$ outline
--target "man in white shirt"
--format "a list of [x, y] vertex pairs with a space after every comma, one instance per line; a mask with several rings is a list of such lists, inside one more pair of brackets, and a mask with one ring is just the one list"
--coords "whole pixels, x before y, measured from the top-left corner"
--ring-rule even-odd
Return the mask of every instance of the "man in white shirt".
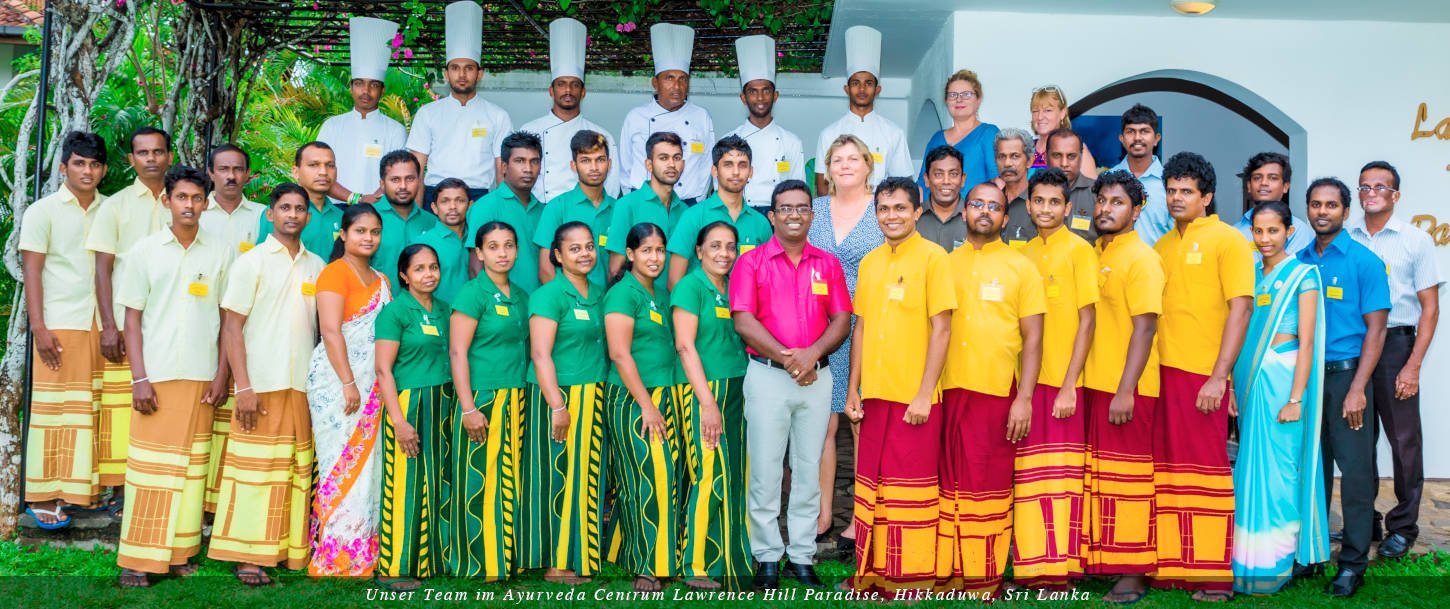
[[497, 184], [495, 161], [503, 138], [514, 130], [509, 115], [499, 107], [479, 97], [477, 87], [481, 73], [480, 60], [483, 10], [474, 0], [463, 0], [447, 5], [445, 25], [447, 59], [445, 74], [451, 93], [421, 107], [415, 116], [406, 146], [425, 168], [422, 206], [429, 210], [439, 182], [448, 177], [460, 178], [468, 185], [470, 199], [479, 199]]
[[209, 204], [201, 214], [199, 220], [201, 230], [214, 234], [234, 255], [250, 250], [257, 241], [260, 221], [266, 207], [245, 198], [243, 188], [251, 181], [250, 157], [243, 149], [231, 144], [222, 144], [211, 151], [208, 161], [208, 174], [213, 186]]
[[390, 56], [389, 42], [396, 34], [399, 25], [389, 21], [367, 17], [353, 17], [350, 21], [350, 50], [351, 72], [350, 91], [354, 104], [353, 111], [328, 118], [323, 124], [317, 139], [328, 144], [336, 154], [337, 178], [328, 194], [330, 198], [342, 203], [374, 203], [381, 198], [379, 162], [384, 153], [405, 147], [407, 132], [401, 123], [382, 114], [378, 109]]
[[684, 170], [676, 186], [676, 195], [687, 205], [692, 205], [708, 196], [710, 189], [710, 150], [716, 140], [710, 115], [701, 107], [689, 102], [689, 75], [694, 35], [694, 30], [686, 26], [658, 22], [650, 28], [652, 52], [655, 64], [655, 76], [650, 80], [655, 92], [654, 100], [630, 110], [624, 120], [620, 140], [621, 189], [626, 193], [639, 189], [651, 176], [644, 163], [646, 156], [646, 140], [655, 132], [673, 132], [683, 141]]
[[[581, 104], [586, 95], [584, 79], [586, 27], [578, 21], [570, 18], [561, 18], [550, 23], [550, 60], [552, 81], [548, 92], [554, 104], [548, 113], [523, 125], [521, 131], [537, 134], [543, 142], [542, 171], [532, 191], [534, 197], [544, 203], [574, 189], [578, 182], [577, 174], [570, 168], [573, 157], [570, 142], [576, 133], [587, 130], [605, 134], [605, 129], [581, 116]], [[618, 167], [610, 168], [604, 186], [604, 192], [611, 197], [618, 197], [619, 189]], [[612, 138], [606, 134], [609, 158], [616, 158], [618, 150]]]
[[752, 177], [745, 187], [744, 193], [745, 203], [763, 213], [769, 211], [773, 192], [776, 185], [787, 180], [805, 180], [802, 142], [799, 137], [785, 129], [773, 120], [773, 107], [778, 99], [776, 84], [776, 54], [774, 41], [769, 36], [757, 35], [737, 38], [736, 46], [742, 91], [740, 97], [748, 112], [748, 120], [727, 135], [734, 135], [746, 140], [752, 151]]
[[874, 168], [868, 183], [873, 187], [887, 177], [915, 177], [916, 171], [912, 164], [904, 131], [892, 121], [874, 112], [874, 101], [882, 90], [879, 84], [881, 41], [881, 32], [866, 26], [852, 26], [845, 34], [848, 80], [843, 89], [849, 100], [849, 111], [840, 119], [824, 128], [819, 136], [816, 154], [815, 178], [816, 192], [821, 193], [827, 192], [824, 160], [831, 143], [844, 133], [857, 136], [872, 150]]

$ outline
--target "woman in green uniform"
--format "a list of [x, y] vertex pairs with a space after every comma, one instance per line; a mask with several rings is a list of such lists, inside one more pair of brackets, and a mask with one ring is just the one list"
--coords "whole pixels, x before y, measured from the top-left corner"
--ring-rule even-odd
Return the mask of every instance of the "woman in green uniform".
[[498, 581], [519, 570], [519, 519], [528, 517], [519, 507], [521, 468], [529, 466], [519, 458], [526, 394], [528, 297], [524, 290], [508, 279], [519, 253], [516, 230], [504, 222], [488, 222], [480, 227], [473, 240], [484, 271], [464, 284], [455, 300], [450, 326], [450, 345], [453, 385], [458, 396], [455, 423], [448, 434], [454, 445], [449, 457], [450, 473], [444, 508], [445, 559], [449, 576]]
[[618, 521], [618, 553], [610, 559], [636, 576], [634, 588], [642, 592], [662, 589], [660, 578], [673, 577], [678, 569], [680, 517], [677, 500], [679, 444], [675, 429], [674, 389], [677, 364], [667, 294], [653, 286], [665, 268], [666, 246], [664, 231], [652, 222], [632, 226], [625, 243], [626, 260], [604, 300], [605, 323], [609, 357], [612, 363], [605, 389], [612, 466], [618, 467], [613, 479], [618, 485], [613, 515]]
[[524, 480], [524, 498], [538, 507], [540, 538], [528, 541], [547, 544], [548, 556], [546, 580], [571, 584], [585, 584], [602, 566], [605, 407], [603, 396], [608, 364], [604, 335], [604, 287], [588, 280], [597, 263], [596, 240], [588, 224], [572, 220], [557, 227], [549, 245], [549, 261], [556, 270], [554, 279], [539, 288], [530, 298], [530, 335], [532, 364], [529, 369], [530, 395], [524, 442], [524, 461], [539, 463]]
[[432, 297], [440, 278], [439, 260], [433, 248], [419, 244], [405, 247], [398, 260], [398, 284], [407, 290], [381, 310], [376, 321], [376, 370], [378, 390], [387, 412], [383, 427], [383, 469], [377, 574], [379, 582], [395, 590], [417, 588], [417, 579], [441, 575], [441, 538], [437, 535], [445, 474], [444, 458], [448, 451], [446, 430], [452, 419], [453, 390], [449, 385], [448, 371], [449, 304]]
[[685, 378], [677, 387], [676, 403], [685, 459], [686, 499], [684, 509], [683, 573], [688, 577], [687, 585], [698, 588], [719, 588], [722, 581], [731, 591], [748, 587], [753, 570], [746, 517], [746, 454], [743, 385], [747, 361], [743, 341], [734, 329], [728, 298], [728, 276], [737, 256], [737, 231], [732, 225], [719, 220], [703, 227], [696, 238], [695, 254], [700, 264], [677, 283], [671, 297], [676, 346]]

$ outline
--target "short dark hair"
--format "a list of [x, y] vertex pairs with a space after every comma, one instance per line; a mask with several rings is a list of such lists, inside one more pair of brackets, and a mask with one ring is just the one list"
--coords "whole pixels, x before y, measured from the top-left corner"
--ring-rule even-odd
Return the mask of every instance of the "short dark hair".
[[1069, 127], [1060, 127], [1052, 131], [1048, 134], [1044, 145], [1045, 149], [1050, 150], [1053, 141], [1058, 138], [1063, 137], [1071, 137], [1077, 139], [1081, 145], [1084, 144], [1082, 136]]
[[415, 256], [425, 250], [432, 253], [435, 257], [435, 260], [441, 261], [436, 250], [432, 246], [422, 243], [413, 243], [405, 247], [400, 254], [397, 263], [397, 275], [398, 285], [406, 290], [409, 286], [405, 278], [407, 267]]
[[172, 137], [167, 131], [148, 125], [140, 127], [134, 131], [128, 140], [129, 149], [134, 149], [134, 142], [136, 138], [147, 135], [161, 135], [165, 143], [165, 147], [169, 152], [172, 148]]
[[1395, 167], [1386, 161], [1380, 160], [1376, 160], [1368, 163], [1361, 168], [1360, 173], [1373, 169], [1378, 169], [1388, 171], [1392, 176], [1393, 183], [1392, 188], [1399, 191], [1401, 181], [1399, 173]]
[[208, 155], [208, 168], [214, 168], [216, 159], [220, 154], [228, 152], [236, 152], [243, 156], [246, 167], [250, 170], [250, 155], [240, 147], [230, 143], [226, 143], [213, 148]]
[[535, 133], [523, 131], [514, 131], [503, 138], [500, 147], [500, 158], [506, 162], [510, 159], [514, 151], [521, 148], [532, 150], [541, 156], [543, 147], [540, 137]]
[[480, 226], [474, 234], [474, 248], [482, 248], [484, 241], [484, 236], [497, 230], [503, 230], [513, 235], [517, 245], [519, 238], [518, 232], [513, 225], [506, 222], [496, 220], [487, 222]]
[[1212, 164], [1199, 154], [1185, 151], [1174, 154], [1163, 166], [1163, 179], [1195, 179], [1200, 193], [1205, 194], [1214, 194], [1216, 186], [1216, 175]]
[[748, 161], [753, 160], [752, 151], [750, 146], [743, 138], [732, 134], [720, 139], [714, 146], [712, 150], [712, 165], [718, 165], [722, 158], [731, 151], [738, 151], [744, 154]]
[[1250, 157], [1242, 171], [1238, 176], [1243, 183], [1244, 190], [1247, 194], [1249, 180], [1253, 172], [1265, 166], [1272, 164], [1277, 164], [1281, 167], [1283, 180], [1290, 183], [1292, 176], [1292, 169], [1288, 157], [1282, 153], [1274, 152], [1261, 152]]
[[405, 149], [400, 149], [386, 153], [379, 162], [379, 178], [385, 178], [388, 170], [391, 166], [404, 163], [408, 163], [412, 165], [417, 173], [421, 176], [422, 172], [422, 168], [421, 164], [415, 156], [409, 151]]
[[1130, 201], [1135, 207], [1140, 206], [1145, 202], [1146, 194], [1141, 182], [1127, 170], [1115, 170], [1102, 173], [1094, 182], [1091, 191], [1096, 197], [1102, 190], [1109, 186], [1118, 185], [1124, 189], [1128, 196]]
[[1261, 213], [1276, 213], [1286, 229], [1292, 227], [1292, 215], [1288, 205], [1281, 201], [1270, 201], [1260, 203], [1250, 211], [1250, 223]]
[[1312, 181], [1306, 190], [1305, 197], [1306, 204], [1309, 201], [1314, 190], [1323, 187], [1332, 187], [1336, 189], [1340, 198], [1340, 204], [1348, 209], [1351, 199], [1351, 190], [1345, 183], [1338, 179], [1333, 177], [1322, 177]]
[[[290, 194], [294, 194], [300, 196], [303, 200], [304, 204], [308, 204], [308, 193], [299, 185], [292, 182], [283, 182], [274, 187], [270, 193], [269, 198], [268, 207], [274, 208], [283, 196]], [[310, 205], [306, 205], [310, 214]]]
[[774, 188], [771, 195], [771, 210], [775, 209], [776, 205], [780, 196], [786, 192], [793, 191], [800, 191], [806, 193], [809, 200], [811, 193], [806, 183], [803, 180], [791, 179], [778, 183]]
[[466, 197], [469, 189], [466, 182], [458, 178], [449, 177], [442, 180], [434, 187], [435, 197], [444, 190], [449, 189], [464, 189]]
[[955, 159], [958, 163], [960, 168], [964, 168], [964, 157], [955, 147], [948, 145], [942, 145], [930, 150], [926, 155], [924, 159], [924, 166], [928, 173], [932, 165], [936, 162], [948, 158]]
[[571, 158], [576, 158], [582, 154], [599, 150], [603, 150], [608, 157], [609, 151], [608, 140], [604, 134], [591, 130], [580, 130], [574, 134], [570, 141]]
[[680, 148], [683, 152], [683, 143], [681, 139], [676, 133], [662, 131], [651, 134], [646, 141], [646, 158], [651, 157], [654, 149], [659, 143], [668, 143]]
[[1155, 134], [1158, 130], [1159, 116], [1154, 110], [1147, 106], [1140, 103], [1132, 106], [1121, 115], [1121, 126], [1120, 131], [1133, 124], [1145, 124], [1153, 128]]
[[72, 156], [79, 156], [97, 161], [104, 165], [107, 161], [107, 150], [105, 140], [96, 133], [76, 130], [69, 132], [62, 142], [60, 162], [63, 164], [68, 162]]
[[1035, 189], [1041, 185], [1060, 187], [1065, 201], [1070, 190], [1069, 182], [1065, 173], [1061, 169], [1054, 167], [1047, 167], [1041, 168], [1030, 177], [1028, 183], [1027, 195], [1029, 199], [1033, 196]]
[[875, 203], [879, 203], [884, 195], [896, 192], [904, 192], [914, 207], [920, 208], [922, 204], [920, 190], [915, 181], [910, 178], [897, 176], [884, 179], [876, 186], [874, 198]]
[[185, 165], [173, 165], [164, 176], [164, 191], [169, 194], [177, 183], [184, 182], [189, 182], [200, 187], [204, 194], [211, 192], [211, 182], [207, 175], [198, 169]]
[[319, 140], [315, 140], [304, 144], [297, 149], [294, 155], [294, 167], [300, 167], [302, 157], [304, 152], [310, 148], [317, 148], [332, 151], [332, 147], [326, 143]]

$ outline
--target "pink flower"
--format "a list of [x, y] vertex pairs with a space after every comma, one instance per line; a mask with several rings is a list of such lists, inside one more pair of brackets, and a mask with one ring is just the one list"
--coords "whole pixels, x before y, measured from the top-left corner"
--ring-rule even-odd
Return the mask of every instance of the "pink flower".
[[588, 46], [592, 44], [592, 36], [586, 35], [586, 46]]
[[391, 42], [391, 46], [394, 48], [400, 48], [404, 41], [404, 37], [402, 32], [396, 33]]
[[779, 58], [783, 58], [785, 53], [777, 51], [777, 57]]
[[116, 0], [116, 4], [117, 8], [124, 8], [125, 4], [125, 0]]
[[399, 55], [399, 51], [395, 51], [391, 53], [391, 58], [394, 59], [398, 59]]
[[616, 24], [616, 31], [622, 33], [627, 33], [635, 31], [638, 28], [634, 22], [625, 22], [627, 23]]
[[413, 56], [413, 51], [410, 49], [404, 49], [403, 51], [403, 55], [405, 59], [411, 59]]

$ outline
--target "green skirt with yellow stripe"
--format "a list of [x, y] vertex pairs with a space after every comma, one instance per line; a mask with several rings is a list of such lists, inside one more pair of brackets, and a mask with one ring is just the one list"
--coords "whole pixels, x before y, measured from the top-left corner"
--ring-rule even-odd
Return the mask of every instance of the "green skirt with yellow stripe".
[[419, 452], [410, 458], [397, 442], [395, 426], [390, 416], [383, 414], [383, 472], [377, 572], [380, 577], [404, 577], [425, 578], [443, 575], [442, 552], [445, 538], [441, 520], [445, 488], [447, 455], [449, 451], [447, 430], [451, 424], [456, 403], [451, 383], [399, 391], [399, 404], [408, 423], [419, 435]]
[[602, 562], [605, 415], [603, 383], [594, 383], [561, 387], [569, 417], [569, 426], [563, 443], [552, 440], [552, 412], [537, 385], [529, 385], [530, 395], [524, 419], [521, 466], [522, 478], [519, 511], [519, 567], [523, 569], [550, 568], [569, 570], [586, 577], [599, 572]]
[[691, 385], [687, 383], [676, 385], [677, 423], [683, 449], [684, 502], [683, 507], [682, 574], [687, 577], [707, 577], [721, 581], [728, 590], [739, 590], [748, 587], [753, 573], [753, 557], [750, 549], [747, 519], [747, 466], [742, 376], [708, 382], [721, 416], [722, 430], [717, 447], [706, 449], [701, 428], [701, 408]]
[[613, 522], [618, 523], [611, 543], [610, 560], [633, 574], [657, 577], [674, 577], [679, 571], [680, 510], [679, 471], [680, 447], [674, 398], [675, 390], [672, 386], [649, 388], [650, 395], [664, 419], [666, 428], [665, 439], [649, 440], [643, 432], [641, 407], [625, 387], [607, 382], [604, 387], [608, 416], [608, 439], [614, 483], [618, 485], [612, 515]]
[[[475, 392], [474, 404], [487, 420], [487, 437], [483, 443], [473, 442], [464, 430], [462, 415], [455, 414], [449, 429], [444, 434], [451, 442], [443, 512], [445, 568], [450, 576], [476, 578], [486, 581], [502, 581], [518, 569], [516, 545], [520, 484], [522, 429], [527, 402], [526, 388], [520, 387]], [[456, 401], [452, 407], [456, 413], [459, 408]]]

